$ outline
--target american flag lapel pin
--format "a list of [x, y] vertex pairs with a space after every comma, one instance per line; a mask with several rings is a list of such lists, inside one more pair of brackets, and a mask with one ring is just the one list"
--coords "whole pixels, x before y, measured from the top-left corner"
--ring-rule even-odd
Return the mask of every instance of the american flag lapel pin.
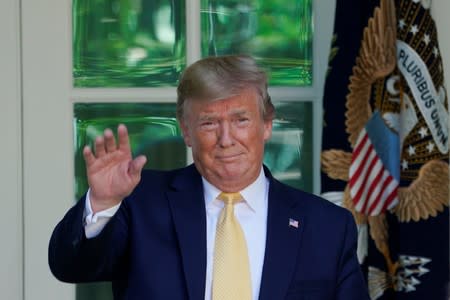
[[295, 220], [296, 219], [289, 218], [289, 227], [291, 227], [298, 228], [299, 226], [299, 221]]

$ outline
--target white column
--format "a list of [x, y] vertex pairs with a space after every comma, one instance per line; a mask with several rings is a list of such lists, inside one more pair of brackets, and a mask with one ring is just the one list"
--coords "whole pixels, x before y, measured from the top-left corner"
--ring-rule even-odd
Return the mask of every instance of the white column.
[[0, 180], [1, 202], [0, 233], [1, 240], [0, 261], [0, 298], [5, 299], [18, 300], [23, 298], [23, 265], [22, 261], [23, 253], [22, 178], [22, 169], [21, 158], [22, 154], [21, 133], [21, 89], [20, 70], [21, 66], [20, 49], [20, 2], [15, 0], [1, 0], [0, 5], [0, 104], [0, 126], [1, 130], [0, 151]]
[[25, 235], [24, 256], [24, 300], [43, 299], [60, 299], [69, 300], [75, 298], [74, 285], [65, 284], [56, 280], [51, 273], [48, 264], [48, 244], [51, 233], [55, 225], [74, 202], [73, 183], [73, 168], [74, 161], [72, 125], [72, 104], [70, 99], [71, 85], [71, 6], [72, 0], [22, 0], [22, 48], [23, 70], [22, 77], [23, 87], [23, 167], [24, 231]]

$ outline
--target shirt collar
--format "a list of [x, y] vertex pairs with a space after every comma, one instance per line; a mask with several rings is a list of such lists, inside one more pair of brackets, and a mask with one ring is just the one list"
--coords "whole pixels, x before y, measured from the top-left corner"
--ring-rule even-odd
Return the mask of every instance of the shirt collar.
[[[245, 188], [239, 192], [242, 196], [249, 207], [255, 212], [264, 207], [265, 199], [267, 195], [268, 180], [265, 176], [263, 168], [262, 167], [260, 173], [255, 181]], [[218, 188], [214, 186], [210, 183], [202, 176], [203, 188], [204, 189], [205, 205], [207, 207], [216, 199], [221, 192]]]

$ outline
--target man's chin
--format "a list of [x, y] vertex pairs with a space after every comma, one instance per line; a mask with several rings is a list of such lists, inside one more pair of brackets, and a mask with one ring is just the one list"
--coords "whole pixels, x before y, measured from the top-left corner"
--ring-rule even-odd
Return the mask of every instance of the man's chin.
[[210, 173], [206, 180], [212, 184], [217, 188], [224, 192], [235, 192], [239, 191], [243, 189], [252, 183], [256, 179], [252, 177], [250, 178], [249, 170], [242, 168], [243, 164], [241, 163], [240, 165], [236, 165], [233, 167], [228, 166], [228, 168], [219, 168], [215, 169], [214, 173]]
[[221, 180], [225, 182], [240, 182], [245, 179], [248, 175], [247, 169], [243, 169], [243, 162], [238, 162], [238, 163], [231, 165], [233, 164], [227, 164], [229, 165], [225, 168], [224, 168], [219, 172]]

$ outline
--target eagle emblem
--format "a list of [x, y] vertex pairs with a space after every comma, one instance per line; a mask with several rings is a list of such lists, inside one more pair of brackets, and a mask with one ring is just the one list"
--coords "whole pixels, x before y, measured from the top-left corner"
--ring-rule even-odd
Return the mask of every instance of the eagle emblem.
[[[400, 222], [416, 222], [437, 216], [449, 203], [448, 133], [441, 124], [448, 124], [447, 97], [443, 84], [442, 67], [442, 62], [436, 47], [431, 40], [435, 35], [435, 28], [419, 28], [417, 24], [435, 24], [431, 22], [423, 22], [401, 16], [419, 15], [423, 18], [430, 18], [428, 1], [401, 0], [396, 8], [393, 0], [381, 0], [364, 30], [359, 53], [354, 66], [346, 99], [346, 131], [353, 153], [335, 149], [323, 151], [321, 157], [321, 165], [323, 172], [331, 178], [348, 182], [343, 194], [343, 206], [350, 210], [359, 225], [369, 224], [371, 237], [376, 247], [386, 260], [387, 272], [392, 280], [389, 284], [383, 283], [384, 288], [394, 288], [399, 291], [406, 291], [398, 277], [401, 271], [409, 261], [406, 256], [400, 256], [396, 262], [392, 259], [388, 243], [389, 233], [386, 213], [393, 213]], [[398, 139], [398, 165], [399, 179], [391, 197], [395, 201], [372, 213], [358, 209], [365, 206], [355, 202], [356, 192], [352, 191], [355, 171], [352, 171], [361, 136], [375, 115], [380, 115], [384, 124]], [[414, 65], [413, 58], [422, 61], [421, 57], [430, 57], [434, 59], [432, 67], [428, 68], [429, 76], [421, 73], [420, 64]], [[429, 98], [435, 108], [428, 109], [423, 100], [425, 96], [417, 93], [422, 92], [426, 82], [431, 95], [435, 89], [435, 96]], [[361, 195], [366, 199], [377, 198], [370, 196], [374, 189], [368, 185]], [[372, 280], [378, 280], [380, 270], [372, 269]], [[402, 44], [419, 45], [411, 55], [409, 47]], [[375, 168], [373, 164], [366, 164], [367, 174]], [[400, 57], [399, 48], [407, 50]], [[415, 89], [414, 84], [422, 84], [421, 89]], [[380, 295], [380, 291], [376, 291], [373, 295]], [[392, 173], [393, 181], [396, 176]]]

